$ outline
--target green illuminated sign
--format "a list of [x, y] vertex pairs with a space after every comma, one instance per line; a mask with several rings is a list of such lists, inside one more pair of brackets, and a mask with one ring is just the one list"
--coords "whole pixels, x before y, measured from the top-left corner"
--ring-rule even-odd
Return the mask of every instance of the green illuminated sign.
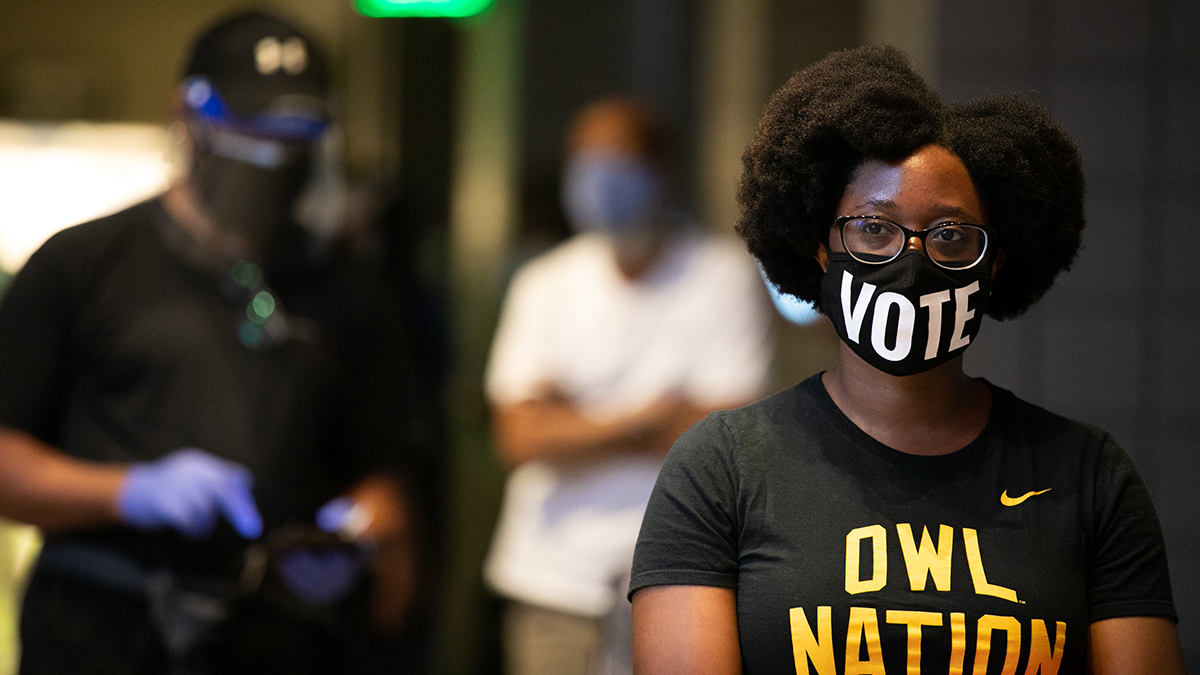
[[361, 14], [371, 17], [468, 17], [478, 14], [491, 6], [494, 0], [356, 0], [357, 9]]

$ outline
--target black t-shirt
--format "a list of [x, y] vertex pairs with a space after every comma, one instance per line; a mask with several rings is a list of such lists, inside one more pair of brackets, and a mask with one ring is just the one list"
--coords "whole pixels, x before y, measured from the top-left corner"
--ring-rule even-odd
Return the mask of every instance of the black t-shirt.
[[[245, 286], [231, 282], [231, 267], [202, 262], [156, 198], [102, 219], [63, 230], [37, 251], [15, 278], [0, 305], [0, 424], [23, 430], [74, 456], [90, 460], [130, 462], [153, 460], [181, 447], [197, 447], [246, 465], [254, 475], [254, 493], [268, 530], [290, 521], [310, 522], [318, 506], [370, 471], [406, 468], [426, 461], [428, 428], [395, 300], [369, 273], [348, 266], [307, 264], [297, 257], [258, 276], [242, 274]], [[168, 533], [150, 536], [122, 528], [60, 536], [100, 539], [121, 546], [150, 562], [235, 565], [243, 542], [224, 524], [211, 541], [196, 544]], [[265, 289], [258, 311], [286, 322], [286, 336], [272, 341], [244, 333], [255, 299]]]
[[816, 375], [792, 389], [736, 411], [715, 413], [688, 431], [671, 450], [648, 505], [634, 558], [631, 591], [654, 585], [706, 585], [736, 589], [739, 636], [745, 673], [867, 673], [932, 672], [1025, 673], [1032, 654], [1044, 673], [1084, 673], [1088, 623], [1108, 618], [1147, 615], [1175, 618], [1160, 528], [1145, 486], [1125, 453], [1102, 431], [1046, 412], [993, 386], [993, 408], [984, 432], [967, 447], [945, 456], [927, 457], [900, 453], [872, 439], [839, 411]]

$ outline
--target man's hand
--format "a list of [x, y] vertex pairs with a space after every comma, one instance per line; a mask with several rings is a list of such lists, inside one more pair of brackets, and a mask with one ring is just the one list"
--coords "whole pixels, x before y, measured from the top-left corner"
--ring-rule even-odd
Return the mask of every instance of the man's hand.
[[153, 462], [134, 464], [125, 475], [117, 495], [117, 508], [120, 519], [127, 524], [143, 530], [155, 530], [170, 527], [193, 539], [202, 539], [211, 536], [219, 516], [223, 515], [239, 534], [249, 540], [262, 535], [263, 523], [251, 491], [253, 478], [245, 467], [195, 448], [184, 448]]
[[275, 563], [275, 570], [286, 586], [297, 596], [309, 602], [324, 605], [336, 603], [346, 597], [355, 587], [363, 572], [364, 555], [351, 547], [340, 547], [330, 546], [316, 547], [300, 546], [284, 552]]
[[341, 496], [331, 500], [318, 509], [315, 518], [316, 527], [325, 532], [338, 535], [339, 545], [297, 546], [282, 553], [274, 566], [282, 581], [295, 595], [307, 601], [323, 605], [335, 603], [346, 597], [361, 579], [372, 545], [361, 536], [372, 519], [365, 506], [348, 497]]
[[373, 576], [369, 613], [372, 630], [376, 636], [385, 639], [399, 636], [408, 626], [419, 601], [421, 569], [419, 528], [415, 522], [408, 496], [398, 481], [384, 474], [375, 474], [358, 483], [347, 495], [330, 501], [319, 510], [316, 517], [317, 526], [326, 531], [338, 533], [347, 539], [357, 541], [372, 551], [371, 565]]

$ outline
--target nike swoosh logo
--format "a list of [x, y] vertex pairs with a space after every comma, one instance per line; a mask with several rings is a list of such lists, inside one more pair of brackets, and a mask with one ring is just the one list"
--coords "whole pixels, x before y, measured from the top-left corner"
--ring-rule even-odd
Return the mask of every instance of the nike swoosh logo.
[[1001, 504], [1007, 507], [1015, 506], [1020, 504], [1033, 496], [1040, 495], [1050, 491], [1051, 487], [1046, 489], [1038, 491], [1031, 491], [1019, 497], [1008, 497], [1006, 489], [1000, 497]]

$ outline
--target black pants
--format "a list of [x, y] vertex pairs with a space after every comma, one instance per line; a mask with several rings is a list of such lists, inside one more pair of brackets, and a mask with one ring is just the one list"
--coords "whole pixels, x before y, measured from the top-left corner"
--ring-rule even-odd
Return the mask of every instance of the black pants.
[[[386, 644], [360, 644], [358, 639], [365, 630], [347, 621], [328, 621], [335, 617], [291, 616], [273, 604], [253, 603], [245, 605], [213, 633], [221, 645], [205, 652], [207, 659], [189, 658], [186, 671], [170, 657], [151, 618], [149, 605], [143, 594], [108, 589], [38, 565], [31, 576], [22, 610], [20, 631], [22, 647], [19, 675], [176, 675], [180, 672], [265, 675], [305, 672], [351, 675], [358, 673], [428, 673], [429, 625], [421, 626], [402, 639]], [[363, 615], [362, 596], [343, 609], [354, 615]]]
[[125, 593], [103, 589], [53, 572], [37, 569], [32, 576], [25, 594], [20, 629], [22, 648], [19, 675], [169, 675], [171, 668], [167, 653], [150, 621], [146, 599]]

